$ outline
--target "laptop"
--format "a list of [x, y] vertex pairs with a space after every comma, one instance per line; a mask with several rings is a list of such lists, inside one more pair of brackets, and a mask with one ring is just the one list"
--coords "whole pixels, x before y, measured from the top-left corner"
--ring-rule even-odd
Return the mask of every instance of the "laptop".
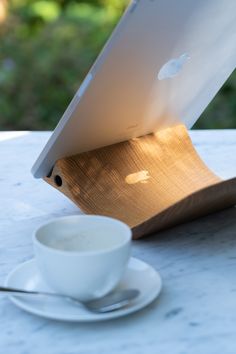
[[190, 129], [236, 67], [236, 0], [230, 0], [136, 0], [131, 2], [109, 40], [84, 80], [33, 167], [32, 172], [35, 178], [42, 178], [50, 174], [55, 162], [59, 159], [145, 135], [175, 124], [182, 123]]

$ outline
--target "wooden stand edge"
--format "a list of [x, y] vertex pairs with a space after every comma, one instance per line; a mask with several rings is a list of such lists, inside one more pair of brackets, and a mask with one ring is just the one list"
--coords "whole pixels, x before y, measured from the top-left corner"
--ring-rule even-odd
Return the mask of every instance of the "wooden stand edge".
[[133, 230], [133, 237], [138, 238], [174, 225], [232, 206], [236, 204], [236, 178], [224, 181], [212, 173], [200, 158], [193, 146], [185, 126], [180, 125], [165, 129], [155, 134], [151, 134], [146, 136], [63, 159], [57, 161], [50, 176], [44, 180], [66, 195], [86, 213], [104, 215], [117, 218], [128, 224]]

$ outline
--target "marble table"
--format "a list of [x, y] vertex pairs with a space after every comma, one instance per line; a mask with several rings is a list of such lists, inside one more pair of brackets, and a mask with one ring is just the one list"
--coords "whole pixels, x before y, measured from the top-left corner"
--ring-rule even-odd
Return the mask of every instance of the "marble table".
[[[75, 324], [55, 322], [32, 316], [15, 307], [5, 296], [0, 296], [0, 352], [6, 354], [76, 354], [80, 353], [139, 354], [199, 354], [236, 353], [236, 209], [232, 208], [227, 210], [172, 229], [133, 243], [133, 255], [147, 262], [160, 271], [164, 282], [163, 292], [158, 300], [145, 309], [129, 317], [102, 323], [88, 324]], [[33, 257], [31, 237], [33, 231], [37, 226], [51, 218], [78, 213], [78, 209], [67, 199], [41, 180], [34, 180], [30, 173], [30, 168], [49, 136], [49, 133], [12, 132], [1, 132], [0, 138], [0, 283], [3, 283], [6, 276], [17, 265]], [[225, 178], [235, 177], [236, 173], [236, 130], [221, 131], [192, 131], [191, 136], [198, 151], [207, 164], [218, 174]]]

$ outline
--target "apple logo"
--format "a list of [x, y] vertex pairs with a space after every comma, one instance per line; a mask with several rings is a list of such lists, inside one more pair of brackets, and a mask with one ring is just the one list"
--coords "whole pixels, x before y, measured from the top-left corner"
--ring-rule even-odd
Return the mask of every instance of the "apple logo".
[[131, 185], [134, 184], [140, 183], [144, 184], [148, 183], [148, 180], [152, 177], [149, 174], [149, 172], [145, 170], [128, 175], [125, 179], [126, 183]]
[[169, 79], [174, 77], [178, 75], [183, 68], [186, 63], [190, 58], [190, 56], [186, 53], [185, 53], [180, 56], [180, 57], [172, 59], [163, 65], [158, 74], [158, 79], [161, 80]]

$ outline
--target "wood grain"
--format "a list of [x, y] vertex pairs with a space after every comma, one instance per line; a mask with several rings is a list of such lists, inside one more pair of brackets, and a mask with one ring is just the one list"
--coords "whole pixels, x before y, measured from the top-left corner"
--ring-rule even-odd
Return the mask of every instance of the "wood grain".
[[236, 179], [224, 181], [212, 173], [200, 158], [193, 146], [185, 126], [180, 125], [146, 136], [63, 159], [57, 161], [50, 176], [44, 179], [49, 183], [63, 193], [73, 201], [86, 213], [110, 216], [122, 220], [133, 228], [133, 238], [138, 238], [160, 230], [236, 204]]

